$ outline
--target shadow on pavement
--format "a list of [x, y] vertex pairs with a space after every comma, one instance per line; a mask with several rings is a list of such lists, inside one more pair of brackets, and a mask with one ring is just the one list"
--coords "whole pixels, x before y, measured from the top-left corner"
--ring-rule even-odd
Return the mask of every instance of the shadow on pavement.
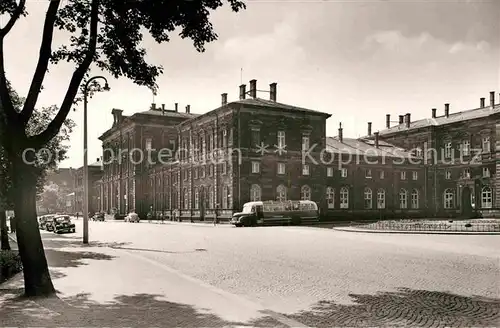
[[[56, 297], [47, 299], [39, 300], [35, 303], [19, 297], [12, 298], [0, 308], [0, 315], [3, 326], [49, 326], [54, 327], [85, 326], [100, 327], [104, 326], [125, 327], [159, 326], [166, 327], [222, 327], [227, 326], [270, 327], [286, 327], [270, 317], [261, 318], [251, 322], [244, 323], [227, 321], [203, 309], [197, 309], [190, 305], [169, 302], [161, 299], [160, 295], [141, 294], [131, 295], [124, 295], [116, 297], [113, 302], [103, 304], [92, 301], [86, 293], [71, 298], [61, 299]], [[12, 294], [20, 291], [10, 290]]]
[[367, 295], [351, 294], [350, 296], [355, 304], [343, 305], [330, 301], [319, 302], [312, 309], [295, 314], [286, 316], [311, 327], [354, 326], [393, 326], [432, 327], [438, 326], [459, 327], [471, 327], [498, 326], [500, 319], [500, 299], [492, 299], [481, 297], [468, 297], [447, 293], [422, 290], [413, 290], [406, 288], [402, 288], [397, 292], [385, 292], [374, 295]]

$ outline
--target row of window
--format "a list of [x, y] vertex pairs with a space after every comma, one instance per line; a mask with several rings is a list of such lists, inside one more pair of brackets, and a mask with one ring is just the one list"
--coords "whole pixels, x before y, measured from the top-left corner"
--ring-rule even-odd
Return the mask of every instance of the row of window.
[[[211, 177], [215, 175], [215, 173], [216, 165], [212, 164], [211, 164], [206, 167], [204, 166], [195, 167], [192, 169], [193, 175], [193, 179], [205, 178], [207, 175], [206, 169], [208, 168], [208, 176]], [[219, 173], [223, 175], [227, 174], [227, 162], [224, 162], [220, 164], [220, 169]], [[187, 181], [189, 176], [189, 171], [187, 170], [183, 170], [181, 174], [182, 174], [182, 179], [183, 181]]]
[[[459, 150], [463, 156], [470, 156], [472, 152], [470, 140], [462, 140], [462, 141], [459, 145]], [[482, 138], [482, 142], [481, 146], [482, 152], [486, 152], [487, 153], [491, 151], [491, 144], [490, 137], [486, 136]], [[453, 156], [453, 152], [452, 143], [451, 141], [447, 141], [444, 145], [444, 157], [446, 158], [450, 158]]]
[[[460, 178], [469, 179], [471, 178], [471, 175], [470, 168], [464, 168], [462, 171]], [[482, 177], [485, 178], [490, 178], [491, 176], [491, 172], [489, 168], [487, 167], [483, 167], [482, 170]], [[447, 180], [451, 180], [452, 178], [452, 171], [450, 170], [446, 170], [445, 173], [445, 177]]]
[[[251, 127], [251, 146], [253, 147], [261, 145], [262, 141], [259, 128]], [[276, 144], [277, 148], [281, 149], [285, 149], [287, 147], [286, 142], [286, 132], [280, 129], [277, 133], [277, 137]], [[310, 146], [310, 137], [308, 133], [302, 133], [302, 150], [305, 151], [309, 150]]]

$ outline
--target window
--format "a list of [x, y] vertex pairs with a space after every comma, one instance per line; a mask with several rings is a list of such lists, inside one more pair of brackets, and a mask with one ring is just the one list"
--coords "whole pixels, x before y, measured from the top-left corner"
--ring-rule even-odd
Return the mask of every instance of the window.
[[348, 174], [348, 172], [346, 168], [341, 168], [341, 176], [342, 178], [346, 178]]
[[379, 189], [377, 192], [377, 208], [380, 209], [385, 209], [385, 190], [383, 189]]
[[259, 185], [255, 184], [254, 183], [251, 187], [250, 192], [250, 200], [253, 201], [260, 201], [261, 199], [261, 189]]
[[310, 146], [310, 141], [309, 136], [305, 135], [303, 135], [302, 138], [302, 151], [306, 151], [309, 150]]
[[278, 131], [278, 141], [277, 139], [278, 145], [277, 143], [278, 148], [284, 149], [286, 147], [285, 138], [285, 131]]
[[186, 170], [183, 171], [184, 179], [182, 180], [187, 181], [188, 179], [188, 171]]
[[146, 138], [145, 143], [145, 149], [148, 150], [152, 150], [152, 139], [150, 138]]
[[414, 180], [418, 180], [418, 172], [417, 171], [413, 171], [412, 174], [412, 179]]
[[189, 203], [189, 196], [187, 188], [184, 188], [184, 194], [183, 192], [184, 200], [184, 209], [188, 209], [190, 208]]
[[450, 209], [454, 208], [454, 193], [452, 189], [446, 189], [444, 193], [444, 208], [446, 209]]
[[465, 168], [464, 170], [463, 168], [463, 173], [462, 177], [465, 179], [470, 179], [471, 177], [470, 170], [469, 168]]
[[401, 180], [406, 180], [406, 171], [402, 171], [401, 170], [400, 175]]
[[445, 150], [444, 154], [445, 158], [451, 158], [452, 156], [452, 146], [451, 142], [447, 142], [446, 144], [445, 142]]
[[419, 194], [418, 190], [414, 189], [411, 194], [411, 208], [414, 209], [418, 209], [419, 207]]
[[348, 209], [349, 205], [349, 191], [346, 187], [342, 187], [340, 191], [340, 208], [343, 209]]
[[407, 209], [408, 207], [408, 194], [407, 190], [403, 189], [401, 189], [399, 195], [400, 205], [400, 209]]
[[210, 186], [208, 188], [208, 203], [209, 209], [213, 209], [215, 207], [214, 204], [214, 193], [213, 188], [214, 187]]
[[382, 179], [386, 178], [385, 177], [385, 171], [381, 170], [379, 174], [379, 178]]
[[371, 169], [366, 169], [365, 172], [365, 178], [372, 178], [372, 173]]
[[260, 162], [254, 161], [252, 161], [252, 173], [259, 173], [260, 171]]
[[278, 174], [282, 175], [285, 174], [285, 168], [286, 168], [284, 163], [278, 163]]
[[251, 134], [251, 142], [252, 147], [260, 146], [261, 145], [260, 134], [260, 130], [258, 129], [253, 128]]
[[201, 169], [201, 178], [205, 178], [206, 174], [206, 170], [204, 166], [202, 166]]
[[331, 187], [327, 187], [326, 191], [327, 205], [329, 209], [333, 209], [334, 208], [335, 200], [335, 192], [333, 188]]
[[482, 142], [482, 148], [483, 152], [487, 152], [486, 153], [490, 152], [491, 147], [490, 144], [490, 138], [488, 135], [487, 137], [483, 137]]
[[224, 162], [220, 165], [222, 166], [221, 170], [223, 175], [227, 174], [227, 162]]
[[209, 167], [209, 171], [208, 173], [209, 177], [212, 177], [214, 173], [214, 168], [213, 164], [210, 164]]
[[227, 147], [227, 131], [228, 130], [224, 129], [222, 131], [222, 147], [225, 148]]
[[465, 156], [469, 156], [470, 154], [470, 141], [468, 140], [463, 140], [462, 145], [462, 155]]
[[450, 180], [452, 176], [451, 172], [450, 170], [446, 170], [445, 173], [445, 179]]
[[309, 173], [309, 169], [310, 169], [308, 164], [304, 164], [303, 166], [302, 175], [306, 176], [309, 175], [310, 171]]
[[228, 204], [229, 188], [228, 186], [223, 186], [222, 189], [222, 202], [221, 206], [223, 210], [224, 209], [228, 208]]
[[333, 168], [331, 167], [327, 167], [327, 177], [333, 177]]
[[364, 191], [364, 203], [365, 209], [371, 209], [372, 207], [372, 190], [369, 188], [365, 188]]
[[311, 190], [309, 186], [306, 185], [301, 188], [301, 200], [311, 200]]
[[420, 158], [421, 156], [422, 158], [423, 153], [422, 148], [418, 147], [416, 147], [415, 152], [415, 156]]
[[199, 189], [197, 188], [195, 188], [194, 193], [194, 209], [199, 209]]
[[491, 172], [490, 172], [489, 168], [485, 167], [483, 167], [483, 177], [489, 177], [491, 176]]
[[212, 136], [213, 135], [209, 134], [207, 136], [207, 149], [209, 153], [212, 149], [213, 144], [212, 140]]
[[492, 208], [492, 189], [489, 187], [485, 187], [482, 189], [481, 196], [481, 207], [484, 208]]
[[198, 179], [199, 175], [198, 175], [199, 173], [198, 168], [193, 168], [193, 171], [194, 179]]
[[277, 188], [277, 201], [286, 201], [287, 197], [287, 191], [285, 186], [281, 185], [280, 184]]

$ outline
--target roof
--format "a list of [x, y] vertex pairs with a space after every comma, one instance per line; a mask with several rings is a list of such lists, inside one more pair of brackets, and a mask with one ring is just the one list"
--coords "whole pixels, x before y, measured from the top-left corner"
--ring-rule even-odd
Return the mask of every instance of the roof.
[[383, 141], [379, 141], [379, 148], [375, 147], [374, 141], [372, 140], [348, 138], [343, 138], [341, 143], [338, 137], [327, 137], [326, 142], [326, 149], [331, 152], [338, 154], [361, 155], [384, 157], [405, 158], [413, 157], [413, 155], [403, 149]]
[[486, 117], [500, 113], [500, 104], [496, 104], [493, 108], [491, 106], [480, 108], [463, 111], [454, 113], [450, 112], [449, 116], [447, 117], [443, 115], [435, 118], [426, 118], [414, 121], [410, 123], [410, 127], [407, 127], [405, 123], [380, 131], [380, 135], [385, 135], [399, 132], [400, 131], [405, 131], [433, 126], [439, 126]]
[[178, 112], [171, 110], [166, 110], [162, 111], [161, 109], [158, 109], [154, 110], [149, 110], [141, 112], [136, 113], [131, 116], [134, 116], [138, 114], [141, 115], [149, 115], [165, 117], [178, 118], [187, 118], [187, 119], [199, 116], [201, 114], [188, 113], [182, 112]]
[[278, 109], [282, 109], [294, 111], [299, 111], [316, 114], [323, 115], [329, 117], [333, 114], [327, 113], [310, 109], [294, 106], [286, 104], [260, 98], [248, 98], [232, 102], [230, 103], [243, 104], [257, 106], [263, 106]]

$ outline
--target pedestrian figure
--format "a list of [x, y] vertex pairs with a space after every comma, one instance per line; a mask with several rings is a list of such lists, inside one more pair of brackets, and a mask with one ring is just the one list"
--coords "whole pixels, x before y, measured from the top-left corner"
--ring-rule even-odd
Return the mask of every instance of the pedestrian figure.
[[10, 225], [11, 233], [15, 233], [16, 231], [16, 220], [15, 216], [11, 216], [10, 219]]
[[162, 212], [160, 216], [161, 222], [163, 225], [164, 221], [164, 213]]
[[152, 213], [150, 212], [148, 212], [147, 216], [149, 224], [150, 223], [152, 222]]
[[213, 220], [214, 226], [216, 226], [218, 222], [219, 210], [219, 204], [216, 204], [216, 206], [214, 212], [214, 222]]
[[76, 220], [78, 220], [79, 216], [79, 212], [76, 212]]

